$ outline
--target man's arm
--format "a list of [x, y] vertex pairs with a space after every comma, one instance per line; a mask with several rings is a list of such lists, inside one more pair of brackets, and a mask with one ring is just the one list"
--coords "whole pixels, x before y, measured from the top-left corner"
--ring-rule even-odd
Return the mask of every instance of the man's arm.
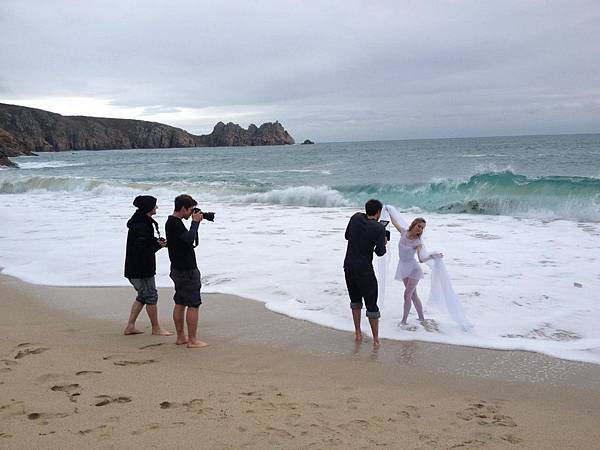
[[180, 239], [184, 242], [189, 245], [193, 245], [196, 236], [198, 231], [199, 222], [194, 221], [193, 220], [189, 230], [186, 231], [180, 235]]
[[349, 221], [345, 232], [345, 239], [348, 240], [349, 238], [350, 232], [350, 228], [353, 223], [353, 220], [356, 214], [352, 216]]
[[385, 234], [385, 230], [383, 226], [381, 226], [381, 231], [377, 240], [374, 250], [377, 256], [383, 256], [386, 252], [386, 242], [387, 240]]

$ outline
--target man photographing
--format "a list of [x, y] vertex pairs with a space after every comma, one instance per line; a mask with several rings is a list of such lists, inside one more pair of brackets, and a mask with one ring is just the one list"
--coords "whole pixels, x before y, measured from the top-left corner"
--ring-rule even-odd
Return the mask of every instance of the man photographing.
[[[174, 212], [169, 217], [165, 226], [169, 257], [171, 264], [170, 276], [175, 286], [173, 318], [177, 335], [176, 345], [185, 345], [189, 348], [201, 348], [209, 345], [197, 339], [197, 331], [199, 308], [202, 302], [200, 293], [201, 285], [201, 275], [197, 266], [194, 248], [197, 241], [199, 223], [203, 220], [203, 213], [196, 208], [197, 202], [190, 196], [186, 194], [175, 197]], [[192, 221], [189, 231], [185, 226], [183, 221], [191, 217]], [[187, 336], [184, 327], [187, 323]]]
[[344, 265], [345, 279], [349, 295], [355, 330], [355, 341], [360, 343], [363, 339], [361, 329], [361, 312], [364, 301], [367, 310], [366, 315], [369, 321], [373, 336], [373, 345], [377, 348], [380, 344], [378, 334], [378, 324], [380, 313], [377, 305], [378, 287], [372, 263], [373, 252], [382, 257], [386, 252], [386, 245], [387, 241], [385, 228], [379, 221], [383, 205], [379, 200], [371, 199], [365, 203], [365, 213], [356, 213], [351, 217], [344, 236], [348, 242]]

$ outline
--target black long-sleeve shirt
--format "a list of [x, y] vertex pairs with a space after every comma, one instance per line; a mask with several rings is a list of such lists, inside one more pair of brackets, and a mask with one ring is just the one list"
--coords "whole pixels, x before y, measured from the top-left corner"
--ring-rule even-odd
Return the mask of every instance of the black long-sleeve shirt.
[[184, 271], [197, 268], [196, 258], [193, 244], [198, 231], [198, 222], [192, 221], [189, 231], [185, 226], [182, 220], [174, 216], [169, 216], [166, 223], [165, 228], [167, 242], [167, 246], [172, 269]]
[[356, 213], [351, 218], [349, 222], [345, 233], [345, 237], [348, 241], [347, 249], [344, 264], [345, 269], [372, 270], [372, 263], [373, 251], [379, 256], [386, 254], [386, 246], [385, 227], [376, 220], [367, 218], [366, 214], [362, 213]]

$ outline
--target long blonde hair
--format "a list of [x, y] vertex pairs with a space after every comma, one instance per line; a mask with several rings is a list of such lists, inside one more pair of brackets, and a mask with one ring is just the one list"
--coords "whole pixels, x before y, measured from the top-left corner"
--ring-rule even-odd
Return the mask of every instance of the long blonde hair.
[[418, 217], [413, 220], [408, 229], [408, 231], [411, 231], [418, 223], [422, 223], [426, 224], [426, 220], [425, 219], [421, 217]]

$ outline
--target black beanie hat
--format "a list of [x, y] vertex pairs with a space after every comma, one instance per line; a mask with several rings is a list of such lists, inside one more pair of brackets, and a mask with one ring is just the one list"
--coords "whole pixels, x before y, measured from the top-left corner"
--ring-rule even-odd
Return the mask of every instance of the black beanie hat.
[[136, 206], [141, 213], [146, 214], [154, 209], [155, 205], [156, 207], [157, 200], [155, 197], [147, 195], [141, 195], [143, 196], [138, 196], [133, 200], [133, 205]]

